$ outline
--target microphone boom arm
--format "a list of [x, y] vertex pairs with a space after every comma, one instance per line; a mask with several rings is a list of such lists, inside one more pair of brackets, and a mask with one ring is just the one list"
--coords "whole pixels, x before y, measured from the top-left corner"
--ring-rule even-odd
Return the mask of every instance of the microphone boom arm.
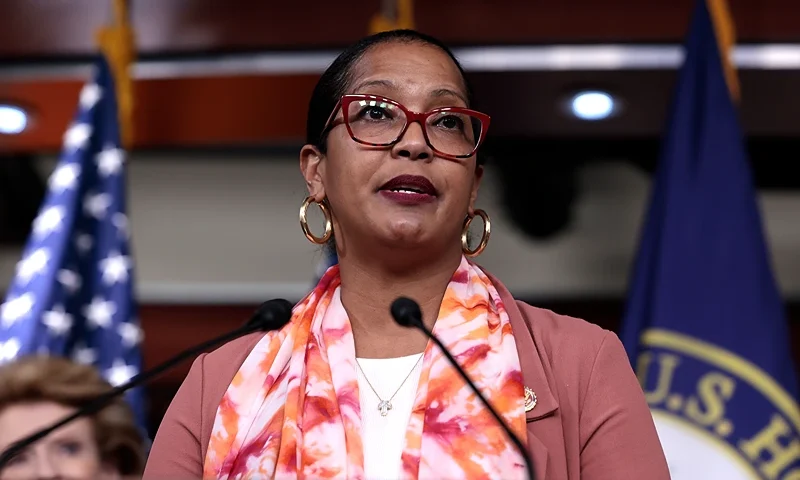
[[224, 336], [207, 341], [188, 350], [184, 351], [150, 371], [143, 372], [124, 384], [120, 385], [97, 397], [87, 404], [61, 420], [29, 437], [24, 438], [8, 447], [0, 456], [0, 471], [16, 455], [25, 447], [45, 437], [56, 430], [80, 417], [97, 412], [108, 405], [117, 396], [146, 382], [187, 359], [196, 355], [217, 344], [229, 341], [251, 330], [256, 331], [252, 326], [244, 326]]
[[526, 470], [529, 480], [535, 480], [535, 472], [530, 454], [520, 440], [483, 395], [472, 380], [436, 335], [427, 328], [422, 320], [422, 313], [418, 303], [408, 297], [399, 297], [391, 305], [390, 312], [395, 321], [400, 325], [405, 327], [416, 328], [423, 332], [428, 339], [432, 340], [465, 382], [482, 403], [518, 450], [524, 461]]
[[263, 303], [249, 321], [244, 325], [232, 331], [220, 336], [209, 340], [183, 351], [152, 369], [142, 372], [123, 384], [115, 387], [108, 391], [98, 396], [72, 413], [48, 427], [14, 442], [0, 454], [0, 473], [7, 463], [25, 448], [67, 424], [83, 416], [95, 413], [108, 405], [113, 399], [127, 391], [141, 385], [158, 376], [175, 366], [217, 345], [257, 331], [270, 331], [278, 329], [290, 321], [292, 305], [284, 299], [276, 299]]

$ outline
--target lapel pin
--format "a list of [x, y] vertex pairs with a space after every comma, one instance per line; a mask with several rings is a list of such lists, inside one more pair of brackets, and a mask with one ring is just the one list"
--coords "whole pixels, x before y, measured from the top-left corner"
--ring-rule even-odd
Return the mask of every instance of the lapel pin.
[[534, 409], [537, 403], [537, 398], [535, 392], [527, 386], [524, 387], [525, 401], [524, 406], [525, 404], [525, 412], [529, 412]]

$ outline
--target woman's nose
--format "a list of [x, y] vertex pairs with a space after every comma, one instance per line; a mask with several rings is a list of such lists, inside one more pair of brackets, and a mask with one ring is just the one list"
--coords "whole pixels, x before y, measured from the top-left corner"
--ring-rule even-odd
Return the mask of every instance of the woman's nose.
[[56, 480], [61, 479], [56, 463], [47, 455], [37, 455], [35, 462], [36, 476], [35, 478], [39, 480]]
[[404, 157], [413, 160], [423, 160], [431, 158], [433, 154], [432, 150], [426, 141], [422, 126], [418, 122], [414, 122], [409, 125], [404, 133], [397, 143], [392, 148], [392, 154], [396, 157]]

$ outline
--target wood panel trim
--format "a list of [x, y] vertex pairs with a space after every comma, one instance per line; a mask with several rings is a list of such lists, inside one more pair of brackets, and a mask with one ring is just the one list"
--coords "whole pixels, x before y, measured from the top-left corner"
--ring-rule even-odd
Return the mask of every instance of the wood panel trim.
[[[551, 44], [546, 45], [494, 46], [490, 45], [454, 48], [453, 51], [468, 72], [519, 72], [600, 70], [604, 71], [677, 69], [683, 61], [683, 46], [678, 44], [591, 44], [585, 45]], [[253, 75], [320, 75], [341, 50], [322, 50], [318, 51], [267, 52], [204, 56], [200, 58], [158, 59], [141, 59], [134, 64], [132, 76], [138, 80]], [[732, 62], [739, 69], [800, 70], [800, 43], [772, 43], [768, 44], [738, 44], [733, 48]], [[0, 69], [0, 82], [26, 81], [49, 79], [87, 79], [91, 71], [91, 63], [66, 63], [29, 65], [24, 63], [6, 65]]]
[[[318, 77], [314, 75], [288, 75], [284, 76], [247, 76], [138, 80], [134, 86], [136, 101], [134, 116], [135, 148], [154, 148], [277, 145], [302, 142], [305, 136], [305, 118], [308, 100]], [[29, 109], [31, 116], [31, 127], [20, 135], [4, 137], [0, 143], [0, 152], [56, 152], [61, 149], [63, 135], [75, 115], [78, 97], [84, 81], [71, 79], [4, 83], [0, 88], [0, 100], [17, 104]]]
[[[302, 142], [305, 136], [305, 115], [308, 99], [320, 72], [334, 55], [317, 52], [294, 57], [283, 54], [267, 54], [245, 57], [166, 62], [141, 62], [135, 67], [138, 79], [135, 83], [135, 149], [236, 147], [295, 145]], [[0, 101], [20, 105], [31, 112], [30, 128], [21, 135], [0, 137], [0, 152], [27, 153], [56, 152], [60, 150], [63, 136], [75, 113], [78, 95], [89, 69], [84, 65], [50, 71], [44, 68], [0, 70], [6, 72], [6, 78], [0, 78]], [[501, 75], [507, 72], [536, 71], [650, 69], [658, 70], [676, 68], [681, 62], [680, 50], [677, 46], [596, 45], [505, 48], [487, 47], [460, 50], [467, 70], [478, 73], [488, 71]], [[758, 69], [800, 69], [800, 44], [796, 45], [739, 46], [735, 58], [739, 66]]]
[[[370, 21], [380, 8], [379, 0], [348, 0], [346, 9], [338, 2], [307, 0], [278, 4], [261, 0], [145, 0], [131, 3], [131, 21], [136, 32], [138, 51], [147, 53], [228, 51], [261, 49], [339, 47], [349, 44], [368, 34]], [[550, 43], [558, 42], [678, 41], [685, 36], [695, 0], [663, 0], [644, 2], [640, 0], [575, 0], [568, 2], [537, 2], [513, 0], [449, 0], [433, 2], [415, 1], [414, 13], [415, 27], [452, 45]], [[94, 35], [98, 27], [110, 19], [110, 2], [95, 0], [72, 0], [65, 2], [18, 0], [3, 0], [0, 4], [0, 57], [87, 55], [96, 50]], [[729, 2], [739, 38], [746, 41], [784, 41], [800, 39], [796, 20], [800, 14], [799, 3], [791, 0], [738, 0]]]

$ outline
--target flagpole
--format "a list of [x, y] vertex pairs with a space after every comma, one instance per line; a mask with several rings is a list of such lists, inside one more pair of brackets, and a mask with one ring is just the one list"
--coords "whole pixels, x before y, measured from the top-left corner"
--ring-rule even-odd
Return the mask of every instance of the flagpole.
[[380, 11], [371, 19], [369, 27], [370, 34], [375, 34], [386, 31], [397, 29], [411, 29], [415, 28], [413, 14], [413, 0], [381, 0]]

